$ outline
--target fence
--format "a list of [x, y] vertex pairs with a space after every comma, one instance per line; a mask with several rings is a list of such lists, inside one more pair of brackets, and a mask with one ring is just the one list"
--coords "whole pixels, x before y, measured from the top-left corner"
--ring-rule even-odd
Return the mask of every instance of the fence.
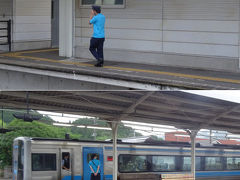
[[4, 26], [2, 27], [0, 27], [0, 32], [4, 32], [8, 35], [1, 35], [1, 34], [5, 34], [4, 33], [2, 33], [0, 34], [0, 38], [0, 39], [5, 38], [7, 38], [7, 42], [0, 41], [0, 45], [8, 45], [9, 47], [9, 52], [11, 52], [11, 44], [12, 46], [11, 41], [12, 43], [11, 36], [11, 20], [7, 20], [9, 21], [0, 21], [0, 24], [4, 24]]

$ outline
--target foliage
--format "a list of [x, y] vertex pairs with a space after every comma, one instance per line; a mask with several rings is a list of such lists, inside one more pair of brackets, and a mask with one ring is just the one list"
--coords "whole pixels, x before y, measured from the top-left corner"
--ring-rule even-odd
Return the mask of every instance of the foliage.
[[12, 159], [12, 146], [13, 140], [17, 137], [24, 136], [29, 137], [33, 137], [54, 138], [64, 138], [66, 133], [68, 133], [76, 138], [81, 138], [81, 136], [79, 135], [72, 135], [69, 128], [62, 128], [56, 127], [42, 123], [34, 121], [32, 123], [28, 122], [23, 122], [25, 121], [15, 119], [10, 123], [8, 124], [7, 128], [9, 129], [13, 129], [14, 131], [9, 132], [3, 135], [1, 135], [0, 146], [0, 162], [1, 162], [0, 166], [3, 167], [7, 165], [11, 165]]
[[[3, 118], [5, 123], [10, 123], [14, 118], [12, 114], [16, 112], [12, 111], [9, 111], [5, 110], [3, 112]], [[0, 117], [2, 120], [2, 111], [0, 111]]]
[[[11, 165], [12, 161], [12, 144], [14, 139], [21, 136], [30, 137], [54, 138], [65, 138], [66, 133], [70, 134], [70, 138], [74, 139], [89, 140], [101, 140], [112, 139], [112, 132], [104, 130], [95, 130], [91, 129], [74, 127], [68, 128], [52, 126], [53, 121], [49, 116], [45, 116], [39, 121], [41, 122], [33, 121], [32, 123], [21, 120], [14, 119], [13, 115], [13, 111], [9, 112], [5, 111], [4, 114], [4, 126], [9, 129], [14, 130], [5, 134], [1, 135], [0, 144], [0, 169], [7, 165]], [[83, 118], [75, 121], [74, 124], [77, 125], [94, 125], [104, 127], [109, 127], [108, 123], [104, 121], [100, 121], [97, 119]], [[134, 135], [134, 131], [131, 127], [126, 127], [122, 124], [120, 124], [118, 130], [118, 138], [125, 138], [130, 137]], [[141, 134], [135, 133], [136, 136], [141, 136]], [[0, 123], [2, 122], [0, 119]], [[94, 133], [96, 133], [94, 137]], [[37, 113], [39, 112], [34, 112]]]
[[[21, 112], [25, 113], [27, 111], [25, 110], [4, 110], [3, 113], [3, 118], [5, 123], [8, 124], [15, 119], [13, 115], [14, 113], [19, 112], [17, 113]], [[45, 115], [41, 118], [41, 121], [47, 124], [52, 124], [53, 120], [49, 117]], [[31, 113], [37, 114], [41, 114], [36, 111], [31, 111]], [[0, 111], [0, 117], [2, 120], [2, 111]]]
[[[0, 118], [0, 128], [2, 128], [2, 120]], [[6, 123], [4, 121], [3, 123], [3, 128], [7, 127], [6, 126]]]
[[[96, 140], [101, 140], [112, 139], [112, 133], [111, 131], [101, 130], [95, 130], [91, 129], [83, 128], [72, 127], [70, 131], [74, 134], [81, 134], [83, 140], [95, 140], [93, 135], [96, 133]], [[91, 119], [85, 118], [83, 119], [79, 119], [74, 122], [74, 124], [79, 125], [93, 125], [103, 127], [109, 127], [108, 123], [105, 121], [100, 121], [97, 119]], [[133, 129], [129, 127], [125, 127], [122, 123], [120, 123], [118, 129], [118, 138], [123, 138], [132, 137], [134, 134], [134, 130]], [[136, 136], [141, 136], [141, 134], [137, 133], [135, 133]]]

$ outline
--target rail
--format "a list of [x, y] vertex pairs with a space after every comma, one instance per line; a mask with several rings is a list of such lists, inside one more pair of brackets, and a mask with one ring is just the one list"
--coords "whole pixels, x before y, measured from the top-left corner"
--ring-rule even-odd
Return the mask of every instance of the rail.
[[8, 45], [9, 47], [9, 52], [11, 52], [11, 44], [12, 46], [11, 41], [12, 41], [11, 38], [11, 20], [6, 20], [8, 21], [0, 21], [0, 23], [3, 23], [7, 25], [6, 27], [0, 27], [0, 32], [2, 31], [6, 31], [6, 34], [8, 35], [0, 35], [0, 39], [5, 38], [7, 38], [7, 42], [3, 42], [3, 44], [1, 40], [0, 43], [0, 45]]

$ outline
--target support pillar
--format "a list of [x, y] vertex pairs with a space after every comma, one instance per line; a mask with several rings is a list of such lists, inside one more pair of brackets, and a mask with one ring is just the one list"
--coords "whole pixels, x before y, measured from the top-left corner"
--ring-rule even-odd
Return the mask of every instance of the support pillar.
[[118, 168], [118, 163], [117, 148], [117, 142], [118, 126], [118, 122], [112, 122], [111, 125], [112, 129], [113, 141], [113, 180], [117, 180]]
[[189, 130], [187, 131], [190, 136], [191, 142], [191, 173], [193, 176], [193, 180], [195, 180], [196, 176], [195, 178], [196, 170], [196, 160], [195, 162], [196, 154], [196, 138], [198, 131], [199, 130], [195, 130], [189, 131]]
[[210, 144], [212, 144], [212, 130], [210, 130]]
[[59, 55], [65, 57], [72, 57], [73, 47], [73, 0], [59, 0]]

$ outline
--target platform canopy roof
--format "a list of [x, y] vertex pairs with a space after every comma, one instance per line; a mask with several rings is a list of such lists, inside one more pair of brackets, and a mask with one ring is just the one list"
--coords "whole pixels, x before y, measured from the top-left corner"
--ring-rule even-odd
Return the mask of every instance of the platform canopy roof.
[[[86, 92], [82, 91], [56, 91], [45, 91], [41, 92], [36, 91], [34, 92], [29, 92], [29, 104], [30, 108], [36, 110], [56, 112], [88, 116], [98, 117], [103, 120], [112, 121], [120, 121], [122, 120], [138, 122], [151, 123], [165, 125], [171, 125], [181, 129], [189, 129], [193, 130], [198, 129], [202, 129], [225, 130], [234, 133], [240, 133], [240, 104], [221, 100], [202, 96], [180, 91], [158, 91], [154, 92], [142, 91], [104, 91], [98, 92], [90, 91]], [[26, 109], [26, 92], [0, 92], [0, 106], [7, 108], [15, 108]]]

